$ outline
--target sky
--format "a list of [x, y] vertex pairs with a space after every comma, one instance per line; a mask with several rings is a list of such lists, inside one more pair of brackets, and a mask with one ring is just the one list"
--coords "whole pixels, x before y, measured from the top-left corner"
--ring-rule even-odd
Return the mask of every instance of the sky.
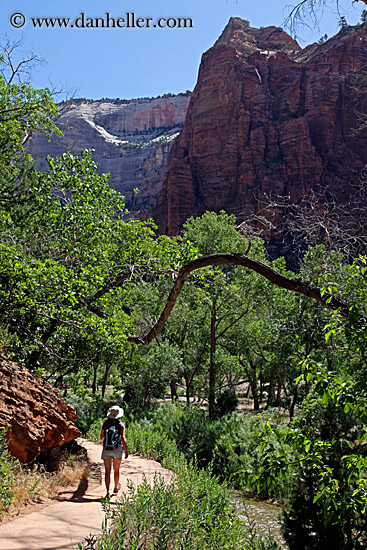
[[[43, 60], [32, 71], [32, 85], [36, 88], [51, 87], [55, 89], [63, 89], [66, 94], [93, 99], [110, 98], [128, 99], [142, 97], [152, 97], [169, 93], [180, 93], [194, 88], [202, 54], [213, 45], [231, 17], [240, 17], [249, 21], [252, 27], [283, 26], [292, 3], [287, 0], [13, 0], [0, 0], [0, 45], [8, 39], [12, 42], [22, 41], [16, 56], [26, 56], [31, 52]], [[326, 34], [330, 37], [338, 32], [338, 20], [343, 14], [351, 25], [359, 23], [362, 10], [366, 7], [363, 3], [344, 0], [338, 14], [334, 0], [329, 0], [329, 7], [318, 13], [319, 23], [316, 28], [299, 28], [297, 38], [303, 47]], [[47, 27], [39, 18], [58, 18], [69, 19], [67, 28]]]

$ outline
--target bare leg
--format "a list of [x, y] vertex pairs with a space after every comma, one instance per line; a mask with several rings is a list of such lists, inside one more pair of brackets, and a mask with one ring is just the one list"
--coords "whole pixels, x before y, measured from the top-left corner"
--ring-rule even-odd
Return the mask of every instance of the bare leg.
[[114, 487], [116, 488], [118, 487], [120, 471], [121, 460], [113, 460], [114, 478]]
[[112, 459], [104, 459], [105, 473], [105, 479], [106, 491], [109, 492], [110, 483], [111, 471]]

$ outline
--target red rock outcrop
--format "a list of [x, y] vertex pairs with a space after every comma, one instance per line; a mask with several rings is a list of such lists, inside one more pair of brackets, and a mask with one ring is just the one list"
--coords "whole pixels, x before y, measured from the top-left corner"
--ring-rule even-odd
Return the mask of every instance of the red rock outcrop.
[[9, 361], [0, 355], [0, 428], [8, 427], [9, 449], [13, 456], [24, 463], [32, 462], [38, 455], [62, 444], [78, 437], [80, 432], [74, 423], [77, 415], [75, 409], [63, 401], [59, 392], [46, 381], [35, 375], [19, 364]]
[[280, 28], [252, 29], [247, 22], [234, 17], [229, 22], [216, 44], [203, 55], [196, 87], [192, 94], [183, 129], [171, 149], [167, 174], [155, 210], [155, 218], [162, 233], [177, 234], [188, 217], [200, 215], [207, 210], [218, 211], [222, 209], [237, 216], [240, 221], [262, 209], [264, 196], [279, 195], [288, 196], [295, 203], [317, 185], [326, 186], [341, 201], [346, 201], [362, 169], [367, 162], [366, 131], [355, 135], [353, 131], [358, 125], [355, 91], [353, 85], [356, 71], [366, 64], [366, 30], [360, 26], [343, 28], [336, 36], [321, 44], [314, 44], [303, 49]]

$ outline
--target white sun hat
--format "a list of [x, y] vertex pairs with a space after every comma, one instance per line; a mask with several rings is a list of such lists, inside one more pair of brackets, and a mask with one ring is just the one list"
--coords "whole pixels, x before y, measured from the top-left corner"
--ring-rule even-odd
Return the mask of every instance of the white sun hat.
[[116, 405], [114, 405], [109, 409], [107, 413], [107, 417], [110, 418], [116, 419], [121, 418], [124, 414], [124, 410], [120, 407]]

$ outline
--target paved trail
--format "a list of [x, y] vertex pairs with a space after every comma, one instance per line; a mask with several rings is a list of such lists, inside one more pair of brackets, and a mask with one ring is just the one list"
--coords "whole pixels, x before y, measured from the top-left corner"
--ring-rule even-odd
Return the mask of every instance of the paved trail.
[[[79, 543], [91, 534], [98, 534], [102, 531], [101, 527], [104, 519], [100, 498], [105, 495], [105, 489], [102, 483], [104, 476], [103, 465], [100, 458], [101, 452], [101, 446], [88, 441], [82, 441], [83, 446], [87, 449], [89, 459], [92, 465], [92, 475], [90, 480], [79, 486], [78, 490], [64, 495], [67, 500], [48, 506], [42, 510], [16, 519], [0, 527], [0, 550], [76, 550]], [[122, 491], [127, 491], [126, 483], [128, 479], [137, 484], [141, 483], [144, 473], [148, 480], [152, 480], [156, 471], [160, 472], [167, 481], [171, 478], [171, 472], [162, 468], [159, 463], [130, 455], [128, 459], [122, 462], [120, 478]]]

